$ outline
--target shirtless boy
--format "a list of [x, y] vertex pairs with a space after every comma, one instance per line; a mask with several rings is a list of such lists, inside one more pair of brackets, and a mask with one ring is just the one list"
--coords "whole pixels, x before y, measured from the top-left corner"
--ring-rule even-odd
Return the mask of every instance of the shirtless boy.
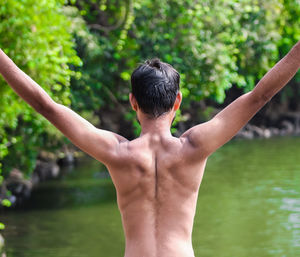
[[208, 156], [232, 138], [251, 118], [262, 107], [294, 76], [300, 67], [300, 40], [282, 60], [277, 63], [260, 81], [252, 91], [241, 96], [209, 121], [191, 128], [178, 138], [171, 136], [170, 127], [176, 112], [179, 108], [182, 98], [179, 88], [179, 74], [172, 66], [154, 59], [143, 64], [134, 71], [131, 78], [132, 90], [130, 97], [130, 102], [136, 113], [142, 129], [140, 136], [132, 141], [114, 133], [96, 128], [67, 107], [54, 102], [42, 88], [25, 74], [0, 50], [0, 72], [12, 89], [38, 112], [51, 122], [55, 126], [78, 147], [104, 164], [109, 171], [117, 192], [117, 200], [122, 219], [126, 240], [125, 257], [194, 257], [191, 237], [196, 204], [199, 188]]

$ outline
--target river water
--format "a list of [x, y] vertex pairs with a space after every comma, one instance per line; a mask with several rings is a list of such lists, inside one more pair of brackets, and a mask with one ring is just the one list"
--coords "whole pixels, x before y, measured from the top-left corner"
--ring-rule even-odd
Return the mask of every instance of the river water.
[[[300, 255], [300, 138], [278, 138], [269, 140], [234, 141], [224, 146], [209, 158], [203, 181], [200, 190], [193, 233], [193, 244], [196, 257], [296, 257]], [[3, 234], [6, 240], [6, 251], [7, 257], [122, 257], [124, 252], [124, 238], [122, 230], [120, 217], [116, 203], [115, 190], [102, 165], [91, 159], [87, 159], [72, 169], [64, 171], [65, 175], [58, 180], [43, 183], [34, 192], [28, 207], [24, 210], [7, 212], [0, 215], [0, 219], [7, 225]]]

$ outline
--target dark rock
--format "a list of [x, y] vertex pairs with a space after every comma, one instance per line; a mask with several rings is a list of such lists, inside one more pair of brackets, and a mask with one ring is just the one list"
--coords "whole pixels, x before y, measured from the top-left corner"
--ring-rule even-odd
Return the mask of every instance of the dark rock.
[[72, 165], [74, 164], [76, 160], [73, 154], [69, 152], [68, 152], [64, 154], [64, 157], [63, 157], [59, 159], [58, 159], [57, 163], [62, 166], [67, 166]]
[[40, 182], [39, 174], [38, 176], [37, 172], [33, 172], [31, 177], [31, 181], [34, 187], [35, 186]]
[[270, 128], [271, 136], [271, 137], [275, 136], [279, 136], [280, 134], [280, 129], [273, 127]]
[[241, 130], [237, 133], [236, 138], [254, 139], [252, 138], [254, 138], [253, 132], [248, 130], [243, 130], [245, 129]]
[[281, 124], [283, 128], [281, 131], [281, 135], [292, 135], [295, 131], [295, 129], [293, 123], [289, 121], [285, 120], [281, 123]]
[[291, 135], [295, 134], [295, 126], [290, 122], [286, 120], [281, 123], [281, 129], [275, 127], [263, 128], [250, 124], [248, 124], [241, 130], [237, 133], [236, 138], [252, 139], [255, 138], [270, 138], [276, 136], [282, 136]]
[[10, 191], [12, 195], [7, 198], [11, 201], [12, 205], [20, 205], [30, 197], [32, 189], [32, 184], [30, 180], [28, 180], [24, 179], [22, 172], [17, 169], [13, 169], [10, 174], [8, 178], [3, 182], [2, 188], [2, 192], [5, 192], [5, 195], [8, 189]]
[[44, 181], [48, 179], [50, 179], [58, 177], [60, 170], [59, 166], [54, 161], [48, 162], [38, 160], [36, 164], [36, 169], [35, 167], [34, 173], [36, 173], [38, 175], [39, 181]]

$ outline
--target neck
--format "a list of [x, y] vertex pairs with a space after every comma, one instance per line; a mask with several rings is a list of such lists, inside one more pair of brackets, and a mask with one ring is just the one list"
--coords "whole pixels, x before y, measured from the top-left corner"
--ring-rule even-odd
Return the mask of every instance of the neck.
[[140, 137], [141, 136], [148, 134], [146, 135], [158, 135], [171, 136], [170, 128], [172, 123], [173, 118], [171, 118], [170, 114], [165, 114], [167, 115], [163, 115], [157, 118], [152, 119], [145, 116], [144, 117], [140, 117], [141, 131]]

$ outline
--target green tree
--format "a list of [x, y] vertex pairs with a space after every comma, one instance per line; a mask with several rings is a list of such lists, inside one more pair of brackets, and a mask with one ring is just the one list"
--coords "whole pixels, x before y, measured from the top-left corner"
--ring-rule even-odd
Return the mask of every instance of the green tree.
[[[14, 60], [16, 64], [43, 87], [51, 96], [56, 101], [70, 106], [70, 78], [77, 74], [70, 69], [70, 65], [76, 66], [81, 64], [81, 60], [77, 55], [74, 49], [74, 42], [72, 34], [70, 30], [71, 26], [71, 20], [65, 15], [63, 6], [65, 2], [64, 0], [51, 0], [45, 1], [25, 0], [21, 1], [11, 0], [2, 0], [0, 6], [0, 47]], [[4, 171], [8, 171], [13, 167], [18, 167], [28, 175], [34, 167], [37, 154], [40, 149], [51, 148], [57, 145], [62, 141], [62, 137], [46, 120], [36, 113], [13, 92], [6, 84], [2, 78], [0, 81], [0, 96], [2, 102], [0, 108], [0, 160], [4, 165]]]
[[[93, 110], [99, 115], [103, 122], [105, 114], [112, 112], [116, 105], [123, 115], [128, 104], [129, 82], [131, 73], [138, 63], [148, 58], [157, 57], [172, 64], [181, 72], [182, 78], [181, 88], [185, 97], [182, 108], [189, 111], [192, 103], [209, 98], [221, 104], [224, 100], [226, 91], [234, 85], [242, 88], [246, 91], [251, 90], [255, 84], [272, 66], [284, 52], [291, 47], [299, 36], [299, 18], [296, 0], [285, 1], [259, 0], [205, 0], [201, 1], [187, 0], [129, 0], [125, 1], [109, 0], [104, 1], [90, 0], [73, 1], [79, 9], [96, 41], [93, 50], [86, 48], [87, 43], [78, 37], [78, 52], [84, 63], [80, 70], [83, 75], [82, 80], [72, 83], [72, 93], [74, 108]], [[126, 116], [133, 120], [134, 114], [130, 113]], [[120, 115], [116, 121], [123, 120]]]

